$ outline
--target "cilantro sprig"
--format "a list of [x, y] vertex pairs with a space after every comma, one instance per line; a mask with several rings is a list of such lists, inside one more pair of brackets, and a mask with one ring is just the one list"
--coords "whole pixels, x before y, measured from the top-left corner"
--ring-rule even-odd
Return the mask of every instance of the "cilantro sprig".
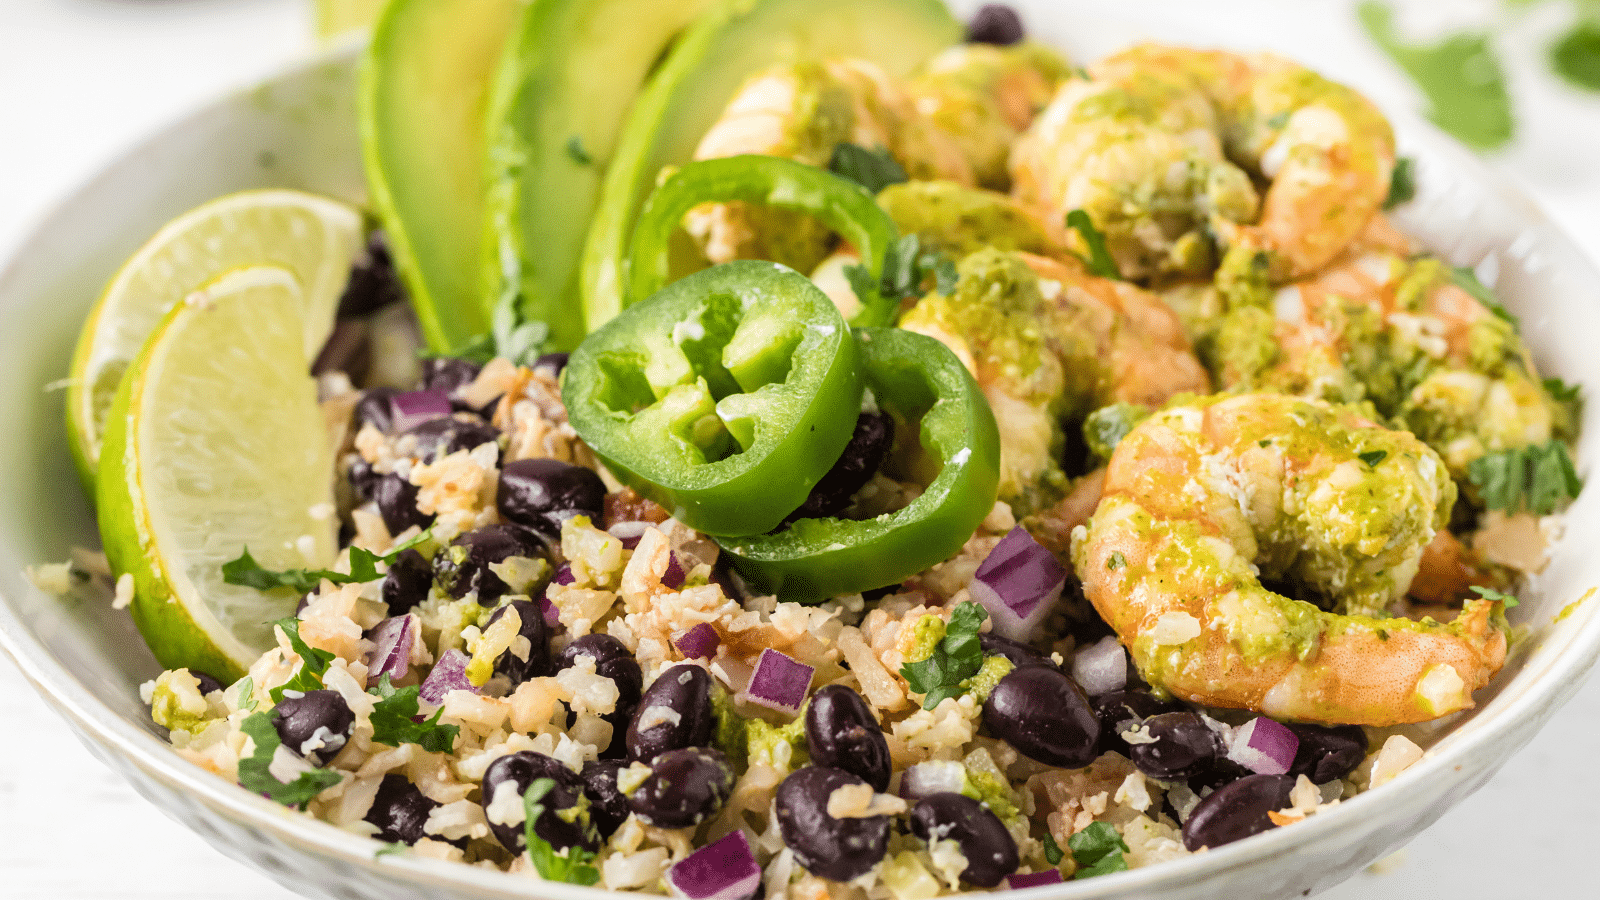
[[392, 684], [390, 675], [385, 673], [377, 686], [369, 688], [368, 692], [380, 698], [373, 708], [370, 717], [375, 742], [396, 746], [405, 743], [417, 744], [428, 752], [451, 753], [459, 731], [459, 726], [439, 724], [444, 709], [437, 710], [432, 718], [421, 722], [416, 721], [419, 711], [419, 689], [416, 685], [397, 690]]
[[358, 546], [349, 546], [350, 573], [345, 573], [324, 569], [301, 569], [271, 570], [260, 565], [245, 546], [239, 557], [223, 564], [222, 571], [225, 583], [268, 591], [280, 588], [290, 588], [302, 594], [315, 590], [324, 579], [336, 585], [370, 582], [383, 576], [377, 569], [377, 563], [391, 564], [401, 553], [431, 538], [431, 531], [426, 530], [396, 545], [387, 554], [379, 555]]
[[1468, 479], [1476, 486], [1487, 509], [1509, 512], [1527, 511], [1537, 515], [1546, 515], [1554, 511], [1560, 504], [1577, 496], [1583, 483], [1563, 442], [1553, 440], [1548, 443], [1492, 452], [1473, 461], [1468, 468]]
[[533, 781], [523, 795], [524, 811], [524, 833], [527, 850], [531, 860], [539, 874], [545, 881], [556, 881], [588, 886], [599, 882], [599, 871], [589, 863], [596, 855], [578, 846], [569, 847], [564, 855], [557, 853], [550, 843], [537, 835], [535, 825], [538, 819], [546, 810], [540, 802], [556, 785], [551, 778], [538, 778]]
[[984, 660], [978, 637], [979, 629], [989, 614], [979, 603], [968, 601], [957, 606], [952, 614], [944, 635], [926, 659], [903, 663], [900, 673], [915, 692], [924, 694], [923, 709], [934, 709], [944, 698], [959, 696], [963, 691], [961, 683], [978, 672]]
[[1502, 603], [1507, 610], [1519, 605], [1519, 601], [1515, 596], [1501, 592], [1492, 588], [1473, 585], [1470, 589], [1486, 600]]
[[935, 290], [942, 295], [949, 295], [954, 291], [958, 276], [954, 262], [937, 250], [924, 250], [916, 233], [903, 236], [886, 250], [882, 274], [876, 286], [866, 265], [856, 264], [844, 267], [844, 273], [856, 295], [863, 298], [871, 296], [875, 290], [885, 307], [897, 307], [902, 299], [920, 296], [924, 282], [931, 276], [935, 283]]
[[275, 704], [281, 701], [286, 692], [293, 691], [303, 693], [324, 688], [323, 677], [336, 654], [311, 647], [299, 635], [299, 620], [293, 616], [274, 621], [274, 625], [283, 631], [293, 650], [301, 658], [301, 664], [286, 683], [269, 690], [269, 695]]
[[834, 147], [827, 166], [828, 170], [834, 174], [857, 183], [875, 195], [889, 185], [908, 181], [909, 177], [905, 170], [885, 148], [870, 149], [848, 142], [840, 142]]
[[1113, 827], [1106, 822], [1094, 822], [1068, 838], [1068, 846], [1079, 867], [1073, 878], [1080, 879], [1129, 870], [1124, 854], [1130, 849]]
[[1090, 255], [1086, 260], [1080, 257], [1093, 275], [1100, 277], [1121, 280], [1122, 276], [1119, 268], [1108, 250], [1104, 236], [1094, 224], [1087, 212], [1081, 209], [1075, 209], [1068, 212], [1065, 222], [1068, 227], [1078, 232], [1089, 249]]
[[329, 769], [315, 768], [301, 773], [292, 782], [284, 783], [269, 771], [275, 754], [282, 742], [269, 712], [257, 712], [245, 718], [240, 725], [242, 731], [252, 739], [255, 748], [250, 756], [240, 759], [238, 766], [238, 783], [248, 790], [266, 795], [270, 799], [287, 806], [294, 806], [303, 810], [316, 796], [342, 779], [341, 773]]

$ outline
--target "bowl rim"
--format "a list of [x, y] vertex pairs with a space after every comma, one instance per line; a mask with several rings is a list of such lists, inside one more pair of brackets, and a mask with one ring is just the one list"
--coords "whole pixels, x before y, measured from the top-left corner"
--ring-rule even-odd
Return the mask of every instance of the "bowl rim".
[[[538, 880], [449, 861], [402, 854], [378, 856], [375, 842], [251, 793], [182, 758], [171, 746], [110, 708], [61, 663], [19, 617], [10, 599], [0, 594], [0, 646], [34, 688], [80, 735], [121, 757], [168, 788], [202, 800], [207, 807], [300, 850], [355, 866], [379, 876], [402, 875], [411, 883], [448, 888], [470, 887], [488, 897], [528, 897], [527, 885], [538, 884], [541, 895], [570, 900], [588, 900], [619, 891]], [[1424, 786], [1468, 757], [1494, 761], [1482, 769], [1481, 784], [1577, 691], [1600, 656], [1600, 615], [1584, 595], [1587, 619], [1517, 695], [1477, 706], [1476, 724], [1497, 703], [1489, 720], [1464, 731], [1457, 726], [1391, 782], [1326, 809], [1291, 828], [1280, 828], [1202, 853], [1089, 880], [1023, 889], [1029, 897], [1053, 900], [1080, 900], [1115, 890], [1118, 895], [1248, 868], [1353, 826], [1374, 803], [1423, 808], [1435, 795]], [[278, 68], [242, 88], [229, 89], [160, 123], [110, 156], [97, 170], [55, 201], [20, 234], [0, 264], [0, 298], [4, 298], [27, 251], [57, 227], [57, 221], [105, 182], [116, 180], [129, 161], [265, 86], [324, 68], [356, 62], [365, 42], [347, 40]], [[1528, 229], [1538, 231], [1540, 249], [1560, 253], [1560, 267], [1600, 284], [1600, 270], [1542, 209], [1436, 127], [1407, 110], [1383, 110], [1406, 143], [1423, 145], [1429, 155], [1446, 155], [1452, 169], [1472, 176], [1490, 196], [1519, 210]], [[1500, 738], [1530, 724], [1523, 740], [1508, 749], [1491, 749]], [[1527, 656], [1524, 671], [1537, 656]]]

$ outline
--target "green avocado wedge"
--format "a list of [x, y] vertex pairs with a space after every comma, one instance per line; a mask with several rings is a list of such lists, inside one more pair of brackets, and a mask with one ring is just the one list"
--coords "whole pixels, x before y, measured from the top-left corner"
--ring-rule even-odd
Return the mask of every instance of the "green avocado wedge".
[[653, 69], [679, 34], [711, 5], [711, 0], [536, 0], [525, 7], [509, 39], [489, 95], [485, 224], [481, 300], [487, 312], [512, 293], [522, 321], [540, 321], [550, 326], [549, 349], [571, 351], [586, 335], [577, 278], [584, 240], [600, 196], [601, 183], [627, 115]]
[[695, 148], [748, 76], [776, 64], [845, 56], [873, 60], [892, 77], [903, 78], [939, 51], [962, 40], [962, 28], [939, 0], [722, 0], [687, 30], [633, 107], [604, 180], [600, 204], [586, 240], [581, 271], [584, 313], [588, 329], [597, 328], [622, 309], [624, 289], [623, 265], [637, 215], [663, 167], [690, 162]]
[[434, 351], [450, 352], [489, 330], [488, 307], [480, 301], [479, 267], [484, 193], [485, 116], [490, 83], [506, 40], [524, 4], [521, 0], [391, 0], [376, 24], [361, 75], [358, 99], [363, 154], [373, 205], [386, 231], [396, 265], [409, 292], [427, 342]]

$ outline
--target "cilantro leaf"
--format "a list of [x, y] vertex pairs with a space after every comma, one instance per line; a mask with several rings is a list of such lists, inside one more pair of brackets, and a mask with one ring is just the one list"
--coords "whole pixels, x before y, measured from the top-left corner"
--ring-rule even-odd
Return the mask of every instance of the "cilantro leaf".
[[1369, 467], [1374, 467], [1387, 458], [1388, 452], [1382, 449], [1362, 452], [1356, 456]]
[[374, 741], [397, 747], [404, 743], [415, 743], [428, 752], [451, 753], [459, 731], [459, 726], [439, 724], [444, 710], [437, 710], [433, 717], [423, 722], [414, 721], [419, 711], [419, 688], [415, 686], [399, 689], [393, 688], [390, 675], [386, 673], [382, 677], [379, 684], [367, 691], [381, 698], [375, 705], [370, 716]]
[[924, 250], [916, 233], [901, 237], [886, 249], [882, 274], [875, 285], [866, 264], [846, 265], [844, 273], [853, 290], [865, 305], [853, 324], [869, 326], [892, 324], [902, 300], [921, 296], [925, 282], [932, 276], [937, 292], [947, 295], [955, 290], [957, 272], [954, 262], [937, 250]]
[[1576, 87], [1590, 91], [1600, 91], [1600, 23], [1587, 20], [1581, 20], [1551, 46], [1549, 51], [1551, 68], [1565, 80]]
[[222, 564], [222, 571], [225, 583], [253, 588], [264, 591], [288, 587], [301, 594], [315, 590], [323, 579], [327, 578], [337, 584], [348, 583], [350, 576], [328, 570], [295, 569], [276, 571], [264, 568], [254, 559], [245, 546], [239, 558]]
[[1104, 236], [1096, 227], [1087, 213], [1081, 209], [1075, 209], [1067, 213], [1066, 225], [1079, 233], [1089, 248], [1090, 256], [1083, 261], [1094, 276], [1121, 280], [1122, 276], [1116, 263], [1107, 250]]
[[1490, 32], [1467, 30], [1450, 34], [1435, 42], [1412, 42], [1404, 40], [1395, 26], [1393, 10], [1384, 1], [1368, 0], [1357, 7], [1358, 18], [1371, 39], [1410, 76], [1430, 102], [1429, 118], [1456, 138], [1480, 150], [1494, 149], [1512, 140], [1515, 124], [1505, 71], [1493, 47]]
[[252, 677], [246, 676], [242, 681], [238, 689], [238, 697], [241, 708], [253, 712], [257, 709], [258, 703], [253, 697], [254, 686]]
[[982, 665], [983, 657], [977, 631], [989, 614], [979, 603], [968, 601], [957, 606], [952, 614], [944, 635], [926, 659], [903, 663], [900, 673], [907, 681], [913, 691], [924, 694], [923, 709], [933, 709], [945, 698], [958, 696], [964, 692], [961, 682], [975, 675]]
[[873, 194], [892, 184], [906, 182], [909, 178], [902, 166], [882, 147], [872, 150], [850, 142], [840, 142], [834, 147], [827, 166], [828, 170], [834, 174], [859, 184]]
[[566, 143], [565, 148], [566, 153], [570, 160], [579, 165], [587, 166], [593, 163], [593, 157], [584, 146], [581, 137], [577, 135], [571, 135]]
[[1477, 488], [1486, 508], [1510, 513], [1525, 510], [1536, 515], [1546, 515], [1554, 511], [1562, 502], [1576, 497], [1583, 486], [1564, 443], [1553, 440], [1545, 444], [1492, 452], [1473, 461], [1468, 468], [1468, 478]]
[[537, 778], [529, 786], [523, 796], [525, 818], [524, 833], [527, 851], [539, 875], [546, 881], [556, 881], [588, 886], [599, 882], [599, 871], [593, 866], [588, 864], [596, 855], [577, 846], [569, 847], [565, 855], [558, 854], [549, 843], [537, 835], [534, 824], [546, 810], [539, 801], [554, 788], [555, 784], [551, 778]]
[[1398, 157], [1392, 170], [1388, 193], [1383, 203], [1382, 209], [1388, 210], [1408, 202], [1414, 198], [1416, 191], [1415, 171], [1416, 163], [1415, 159], [1410, 157]]
[[1044, 856], [1049, 864], [1053, 866], [1059, 865], [1065, 854], [1049, 833], [1045, 833], [1042, 840]]
[[1077, 879], [1097, 876], [1129, 869], [1124, 853], [1130, 849], [1113, 827], [1106, 822], [1094, 822], [1069, 837], [1068, 846], [1079, 868], [1073, 877]]
[[1459, 266], [1451, 268], [1452, 279], [1455, 284], [1476, 299], [1493, 314], [1510, 324], [1515, 329], [1520, 327], [1519, 321], [1502, 305], [1493, 291], [1481, 282], [1472, 268]]
[[407, 844], [400, 842], [385, 842], [374, 854], [374, 859], [379, 859], [386, 856], [402, 854], [410, 848]]
[[1566, 383], [1562, 378], [1552, 376], [1544, 378], [1542, 382], [1544, 388], [1556, 402], [1567, 404], [1579, 404], [1582, 400], [1582, 385]]
[[299, 636], [299, 619], [291, 616], [272, 623], [283, 631], [295, 653], [301, 658], [301, 663], [293, 675], [286, 683], [270, 690], [269, 694], [274, 703], [280, 702], [286, 691], [307, 692], [324, 688], [322, 677], [336, 654], [311, 647]]
[[1520, 604], [1515, 596], [1503, 593], [1495, 589], [1474, 585], [1469, 588], [1485, 599], [1502, 603], [1507, 610]]
[[280, 782], [270, 771], [270, 766], [281, 741], [269, 712], [257, 712], [245, 718], [240, 725], [242, 731], [253, 740], [254, 750], [251, 756], [240, 759], [238, 766], [239, 784], [252, 792], [265, 794], [268, 798], [287, 806], [295, 806], [303, 810], [322, 791], [338, 783], [343, 777], [336, 771], [318, 768], [303, 772], [289, 783]]

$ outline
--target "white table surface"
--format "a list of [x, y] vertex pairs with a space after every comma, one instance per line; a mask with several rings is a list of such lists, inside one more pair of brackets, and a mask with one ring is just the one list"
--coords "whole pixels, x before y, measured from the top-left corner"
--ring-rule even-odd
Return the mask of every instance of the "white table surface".
[[[53, 201], [133, 141], [197, 103], [265, 75], [311, 50], [309, 0], [0, 0], [0, 258]], [[230, 897], [236, 900], [287, 900], [291, 893], [211, 849], [200, 838], [162, 816], [86, 753], [6, 660], [0, 661], [0, 897], [31, 900]], [[1600, 836], [1596, 806], [1600, 799], [1600, 680], [1592, 680], [1546, 729], [1487, 785], [1382, 866], [1322, 895], [1329, 900], [1396, 898], [1418, 900], [1497, 900], [1508, 896], [1577, 897], [1598, 895], [1591, 864]], [[1566, 4], [1545, 4], [1527, 15], [1509, 19], [1497, 3], [1409, 3], [1403, 21], [1425, 27], [1444, 18], [1496, 14], [1509, 46], [1521, 127], [1518, 143], [1492, 160], [1572, 233], [1593, 257], [1600, 258], [1600, 99], [1569, 90], [1550, 79], [1537, 57], [1542, 38], [1559, 26]], [[1171, 0], [1119, 0], [1118, 11], [1185, 18], [1210, 31], [1225, 20], [1357, 84], [1385, 106], [1414, 105], [1415, 93], [1360, 36], [1344, 2], [1188, 4]], [[1063, 6], [1092, 10], [1096, 4], [1064, 0]]]

